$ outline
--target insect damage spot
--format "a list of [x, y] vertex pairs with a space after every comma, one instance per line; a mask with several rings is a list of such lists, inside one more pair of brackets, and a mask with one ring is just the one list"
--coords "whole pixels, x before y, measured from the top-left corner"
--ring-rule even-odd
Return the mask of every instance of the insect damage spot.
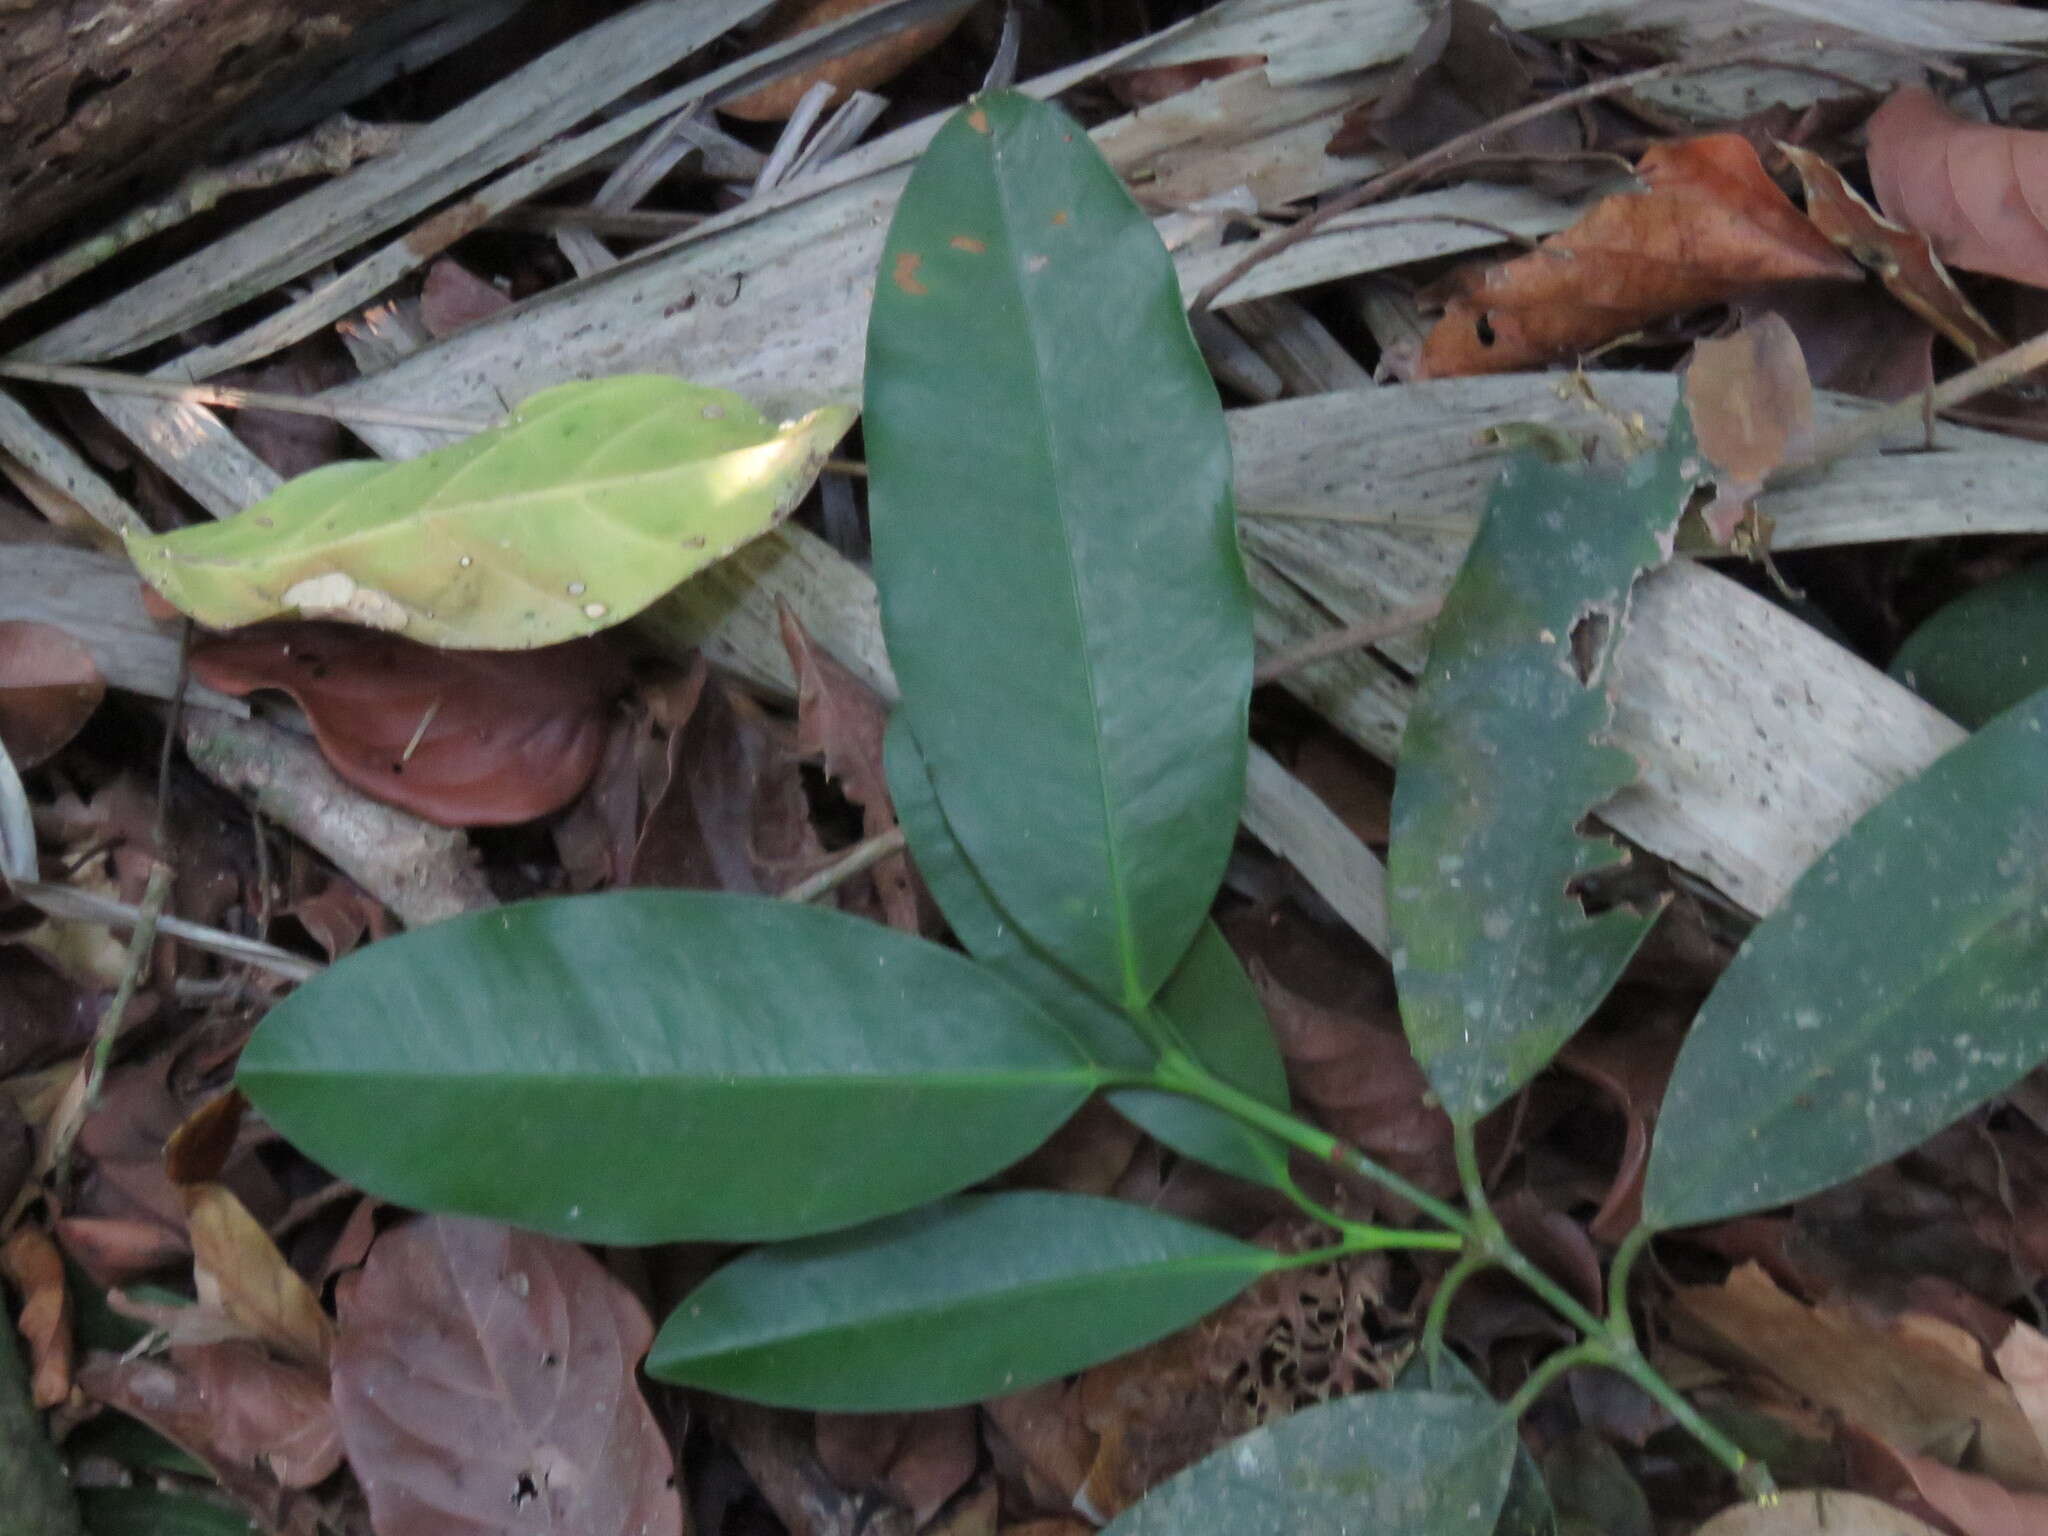
[[912, 296], [926, 296], [930, 290], [916, 276], [922, 261], [921, 254], [914, 252], [902, 252], [897, 255], [892, 272], [892, 279], [899, 289]]
[[985, 241], [966, 235], [957, 235], [950, 238], [949, 245], [954, 249], [973, 254], [981, 254], [986, 252], [987, 248]]
[[990, 132], [990, 125], [986, 114], [984, 110], [977, 108], [968, 113], [967, 122], [974, 131], [985, 135]]
[[1606, 653], [1612, 628], [1611, 614], [1605, 609], [1595, 607], [1582, 614], [1574, 624], [1570, 635], [1570, 646], [1573, 671], [1581, 685], [1591, 684]]
[[376, 589], [361, 586], [346, 573], [330, 572], [297, 582], [283, 594], [283, 604], [298, 609], [305, 618], [333, 618], [381, 630], [396, 631], [406, 627], [409, 615], [405, 607], [393, 597]]
[[1066, 226], [1070, 221], [1070, 216], [1067, 210], [1058, 210], [1051, 216], [1051, 223], [1056, 226]]

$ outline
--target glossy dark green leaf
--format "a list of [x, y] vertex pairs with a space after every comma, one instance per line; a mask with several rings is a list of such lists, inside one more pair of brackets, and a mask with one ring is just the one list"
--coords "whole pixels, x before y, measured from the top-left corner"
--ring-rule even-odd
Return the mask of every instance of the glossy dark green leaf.
[[1892, 662], [1890, 673], [1956, 721], [1973, 729], [2048, 684], [2048, 561], [1994, 579], [1942, 607], [1913, 631]]
[[255, 1528], [245, 1514], [223, 1501], [188, 1493], [141, 1486], [79, 1489], [79, 1510], [88, 1536], [249, 1536]]
[[754, 1250], [720, 1270], [676, 1307], [656, 1338], [647, 1367], [656, 1378], [765, 1403], [839, 1411], [911, 1410], [965, 1403], [1031, 1386], [1141, 1346], [1192, 1322], [1284, 1262], [1279, 1256], [1203, 1227], [1123, 1202], [1047, 1191], [959, 1197], [847, 1232]]
[[[1517, 1435], [1512, 1468], [1492, 1536], [1559, 1536], [1558, 1517], [1536, 1459]], [[1395, 1388], [1405, 1390], [1439, 1391], [1472, 1397], [1485, 1404], [1494, 1403], [1485, 1385], [1455, 1352], [1446, 1349], [1436, 1356], [1434, 1377], [1430, 1361], [1421, 1350], [1412, 1355], [1395, 1378]]]
[[1666, 1091], [1645, 1182], [1643, 1222], [1654, 1228], [1694, 1225], [1780, 1204], [1842, 1182], [1909, 1149], [2048, 1058], [2048, 692], [2001, 715], [1862, 817], [1799, 881], [1738, 953], [1693, 1024]]
[[1058, 962], [1121, 1007], [1141, 1007], [1170, 976], [1206, 914], [1233, 842], [1243, 790], [1252, 652], [1249, 591], [1235, 541], [1227, 436], [1215, 388], [1188, 331], [1175, 272], [1152, 227], [1079, 127], [1055, 108], [1010, 92], [978, 98], [938, 133], [899, 202], [879, 273], [868, 339], [865, 416], [875, 563], [885, 633], [911, 722], [953, 831], [1001, 904]]
[[1069, 1034], [1002, 979], [954, 952], [833, 911], [720, 893], [634, 891], [529, 903], [455, 919], [369, 946], [305, 985], [271, 1012], [244, 1051], [237, 1080], [274, 1125], [317, 1162], [373, 1193], [425, 1210], [478, 1215], [596, 1242], [777, 1238], [845, 1226], [908, 1207], [985, 1177], [1034, 1147], [1088, 1097], [1100, 1074]]
[[[1097, 1059], [1135, 1072], [1149, 1069], [1155, 1055], [1132, 1021], [1046, 957], [1000, 908], [951, 832], [904, 716], [899, 712], [890, 722], [884, 743], [892, 797], [914, 861], [962, 945], [1071, 1029]], [[1151, 1007], [1197, 1061], [1227, 1083], [1280, 1109], [1290, 1106], [1285, 1067], [1257, 992], [1218, 929], [1206, 921], [1179, 965]], [[1286, 1178], [1287, 1154], [1280, 1144], [1211, 1107], [1180, 1095], [1128, 1088], [1110, 1095], [1112, 1104], [1155, 1138], [1182, 1153], [1246, 1179], [1278, 1186]]]
[[1286, 1532], [1290, 1536], [1355, 1536], [1383, 1532], [1411, 1536], [1492, 1536], [1507, 1488], [1517, 1443], [1513, 1424], [1483, 1395], [1390, 1388], [1356, 1395], [1292, 1414], [1239, 1438], [1157, 1488], [1105, 1528], [1104, 1536], [1242, 1536], [1246, 1533]]
[[1642, 454], [1619, 473], [1552, 464], [1526, 452], [1510, 461], [1444, 605], [1403, 738], [1393, 806], [1387, 885], [1402, 1020], [1415, 1053], [1453, 1120], [1473, 1122], [1543, 1068], [1605, 994], [1648, 928], [1651, 918], [1620, 908], [1589, 919], [1573, 887], [1623, 856], [1610, 841], [1578, 831], [1583, 818], [1636, 776], [1634, 760], [1604, 739], [1612, 709], [1605, 672], [1636, 575], [1663, 562], [1688, 493], [1701, 471], [1682, 406], [1660, 451]]

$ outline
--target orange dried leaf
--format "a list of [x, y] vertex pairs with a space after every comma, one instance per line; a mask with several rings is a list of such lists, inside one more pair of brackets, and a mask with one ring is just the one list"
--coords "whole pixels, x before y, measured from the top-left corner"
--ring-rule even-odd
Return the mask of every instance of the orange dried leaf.
[[1887, 215], [1928, 236], [1940, 257], [1950, 265], [2048, 288], [2048, 133], [1975, 123], [1953, 114], [1929, 90], [1903, 85], [1869, 120], [1869, 169], [1879, 204]]
[[1976, 362], [2005, 349], [2003, 339], [1965, 297], [1938, 258], [1927, 235], [1886, 219], [1868, 204], [1833, 167], [1813, 152], [1782, 142], [1777, 146], [1799, 173], [1804, 188], [1807, 214], [1821, 231], [1866, 268], [1878, 274], [1895, 299], [1943, 333]]
[[1444, 377], [1517, 370], [1596, 347], [1655, 321], [1734, 297], [1763, 284], [1796, 280], [1858, 280], [1863, 270], [1833, 246], [1769, 179], [1750, 144], [1738, 135], [1721, 134], [1652, 146], [1637, 163], [1647, 189], [1606, 198], [1536, 251], [1460, 280], [1460, 289], [1424, 342], [1418, 377]]
[[71, 1386], [72, 1312], [60, 1251], [40, 1229], [24, 1226], [17, 1228], [0, 1247], [0, 1273], [22, 1297], [16, 1325], [29, 1353], [33, 1403], [38, 1410], [52, 1408], [69, 1397]]
[[[807, 90], [821, 81], [836, 86], [839, 96], [884, 84], [945, 40], [966, 16], [967, 6], [950, 14], [908, 26], [878, 40], [782, 78], [718, 107], [720, 111], [744, 121], [776, 122], [788, 119]], [[882, 0], [779, 0], [753, 35], [752, 46], [760, 48], [876, 7]]]

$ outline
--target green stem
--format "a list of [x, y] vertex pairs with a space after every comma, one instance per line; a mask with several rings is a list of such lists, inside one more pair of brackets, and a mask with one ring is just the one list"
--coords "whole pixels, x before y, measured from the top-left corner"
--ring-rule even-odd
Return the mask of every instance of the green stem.
[[1512, 1420], [1519, 1420], [1551, 1384], [1568, 1371], [1583, 1365], [1609, 1365], [1607, 1345], [1601, 1340], [1590, 1340], [1556, 1351], [1539, 1364], [1505, 1406], [1504, 1412]]
[[1421, 1345], [1425, 1364], [1434, 1385], [1443, 1348], [1449, 1309], [1457, 1292], [1466, 1281], [1495, 1264], [1494, 1255], [1482, 1249], [1468, 1246], [1444, 1276], [1431, 1300], [1422, 1330]]
[[1224, 1083], [1182, 1051], [1163, 1052], [1148, 1086], [1198, 1099], [1314, 1158], [1354, 1172], [1401, 1197], [1450, 1232], [1467, 1238], [1472, 1224], [1453, 1207], [1422, 1190], [1357, 1149], [1285, 1112]]
[[1611, 1263], [1608, 1286], [1608, 1332], [1617, 1340], [1625, 1340], [1632, 1348], [1635, 1343], [1634, 1327], [1628, 1301], [1628, 1286], [1634, 1263], [1647, 1246], [1654, 1233], [1648, 1227], [1639, 1225], [1626, 1234], [1618, 1248]]

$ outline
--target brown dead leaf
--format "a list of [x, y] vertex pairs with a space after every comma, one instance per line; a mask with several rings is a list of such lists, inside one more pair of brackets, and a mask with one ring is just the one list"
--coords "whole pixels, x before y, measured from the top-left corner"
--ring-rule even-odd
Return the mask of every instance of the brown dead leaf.
[[1730, 1507], [1698, 1528], [1694, 1536], [1944, 1536], [1940, 1531], [1890, 1505], [1863, 1494], [1825, 1489], [1796, 1489], [1783, 1492], [1773, 1503], [1747, 1501]]
[[[786, 603], [778, 603], [781, 636], [798, 681], [797, 751], [805, 757], [820, 760], [828, 774], [863, 814], [863, 837], [874, 838], [897, 825], [884, 767], [883, 741], [888, 715], [880, 697], [854, 674], [813, 642]], [[907, 854], [897, 853], [876, 863], [871, 873], [890, 926], [912, 934], [920, 931], [918, 904]]]
[[1248, 967], [1270, 1017], [1292, 1089], [1323, 1126], [1434, 1194], [1449, 1194], [1457, 1188], [1450, 1122], [1429, 1093], [1427, 1083], [1398, 1029], [1365, 1016], [1320, 1006], [1279, 983], [1262, 961], [1254, 957]]
[[86, 1045], [93, 1038], [96, 1009], [94, 1001], [34, 949], [24, 944], [0, 945], [0, 1080], [51, 1062]]
[[1117, 100], [1128, 109], [1134, 110], [1152, 105], [1200, 85], [1247, 69], [1263, 67], [1267, 60], [1264, 54], [1235, 55], [1127, 70], [1107, 76], [1106, 84]]
[[1734, 297], [1763, 284], [1795, 280], [1859, 281], [1863, 269], [1831, 244], [1770, 180], [1749, 143], [1735, 134], [1720, 134], [1654, 145], [1637, 164], [1647, 190], [1605, 197], [1575, 223], [1527, 255], [1457, 278], [1444, 315], [1425, 340], [1418, 377], [1444, 377], [1520, 370], [1596, 347], [1655, 321]]
[[1624, 1142], [1621, 1160], [1588, 1230], [1598, 1242], [1616, 1243], [1639, 1223], [1643, 1179], [1648, 1161], [1651, 1128], [1683, 1036], [1674, 1030], [1639, 1027], [1625, 1030], [1581, 1033], [1568, 1043], [1557, 1059], [1559, 1065], [1602, 1091], [1624, 1119]]
[[1924, 1327], [1876, 1322], [1836, 1306], [1811, 1307], [1780, 1290], [1758, 1265], [1744, 1264], [1721, 1286], [1684, 1286], [1673, 1294], [1678, 1313], [1703, 1331], [1703, 1348], [1774, 1379], [1872, 1434], [1914, 1453], [1962, 1441], [1971, 1445], [1970, 1468], [2024, 1491], [2048, 1491], [2048, 1457], [2010, 1388]]
[[976, 1413], [971, 1407], [924, 1413], [851, 1414], [818, 1413], [814, 1428], [817, 1459], [837, 1484], [848, 1492], [875, 1492], [910, 1512], [914, 1526], [921, 1529], [967, 1484], [979, 1464], [980, 1448]]
[[589, 1536], [681, 1536], [683, 1521], [672, 1456], [633, 1376], [654, 1332], [641, 1304], [578, 1245], [477, 1220], [425, 1216], [379, 1237], [364, 1267], [338, 1282], [339, 1327], [332, 1368], [335, 1408], [351, 1464], [366, 1492], [379, 1536], [420, 1536], [557, 1529]]
[[1777, 314], [1768, 314], [1724, 338], [1699, 341], [1684, 376], [1684, 393], [1700, 448], [1717, 472], [1715, 500], [1701, 513], [1710, 536], [1717, 546], [1727, 548], [1767, 478], [1783, 464], [1804, 458], [1811, 450], [1814, 434], [1813, 391], [1799, 343], [1789, 324]]
[[42, 763], [66, 745], [96, 710], [104, 696], [105, 684], [89, 651], [67, 633], [51, 625], [23, 620], [0, 621], [0, 740], [17, 767], [24, 770]]
[[1894, 298], [1920, 318], [1940, 330], [1975, 362], [2005, 350], [2002, 338], [1961, 292], [1937, 256], [1927, 235], [1884, 218], [1855, 191], [1835, 168], [1815, 153], [1782, 142], [1778, 147], [1802, 178], [1808, 215], [1822, 232], [1865, 267], [1879, 275]]
[[1818, 387], [1889, 402], [1921, 393], [1933, 383], [1932, 348], [1934, 329], [1859, 285], [1790, 283], [1761, 288], [1732, 306], [1745, 323], [1767, 313], [1777, 313], [1790, 324], [1801, 345], [1811, 380]]
[[418, 318], [433, 338], [442, 339], [466, 326], [487, 319], [508, 307], [513, 302], [507, 294], [479, 277], [453, 258], [443, 256], [432, 263], [422, 285]]
[[1885, 214], [1930, 237], [1935, 251], [1948, 265], [2004, 277], [2039, 288], [2048, 285], [2048, 133], [1975, 123], [1954, 114], [1926, 89], [1910, 85], [1898, 87], [1868, 122], [1868, 162], [1876, 197]]
[[445, 826], [501, 825], [527, 821], [559, 808], [583, 789], [602, 754], [610, 703], [625, 681], [614, 651], [603, 640], [583, 640], [521, 652], [454, 651], [340, 624], [280, 621], [206, 639], [192, 649], [191, 673], [207, 685], [237, 696], [268, 687], [288, 692], [309, 715], [322, 753], [341, 776], [366, 793]]
[[[718, 104], [721, 112], [749, 122], [778, 122], [788, 119], [805, 93], [817, 82], [831, 83], [841, 95], [882, 85], [944, 41], [966, 16], [966, 9], [906, 27], [888, 36], [782, 78], [734, 100]], [[751, 38], [752, 46], [759, 48], [875, 7], [882, 0], [778, 0]]]
[[1993, 1352], [1994, 1363], [2038, 1437], [2048, 1446], [2048, 1336], [2027, 1324], [2015, 1321]]
[[15, 1325], [29, 1352], [32, 1400], [39, 1411], [64, 1403], [71, 1390], [72, 1312], [60, 1251], [40, 1229], [24, 1225], [17, 1228], [0, 1247], [0, 1274], [22, 1297]]
[[306, 1509], [291, 1491], [310, 1487], [331, 1475], [341, 1462], [342, 1449], [325, 1379], [305, 1368], [274, 1360], [249, 1341], [174, 1346], [165, 1358], [124, 1359], [106, 1354], [91, 1355], [78, 1371], [78, 1384], [87, 1396], [141, 1420], [207, 1465], [222, 1485], [272, 1529], [296, 1528]]

